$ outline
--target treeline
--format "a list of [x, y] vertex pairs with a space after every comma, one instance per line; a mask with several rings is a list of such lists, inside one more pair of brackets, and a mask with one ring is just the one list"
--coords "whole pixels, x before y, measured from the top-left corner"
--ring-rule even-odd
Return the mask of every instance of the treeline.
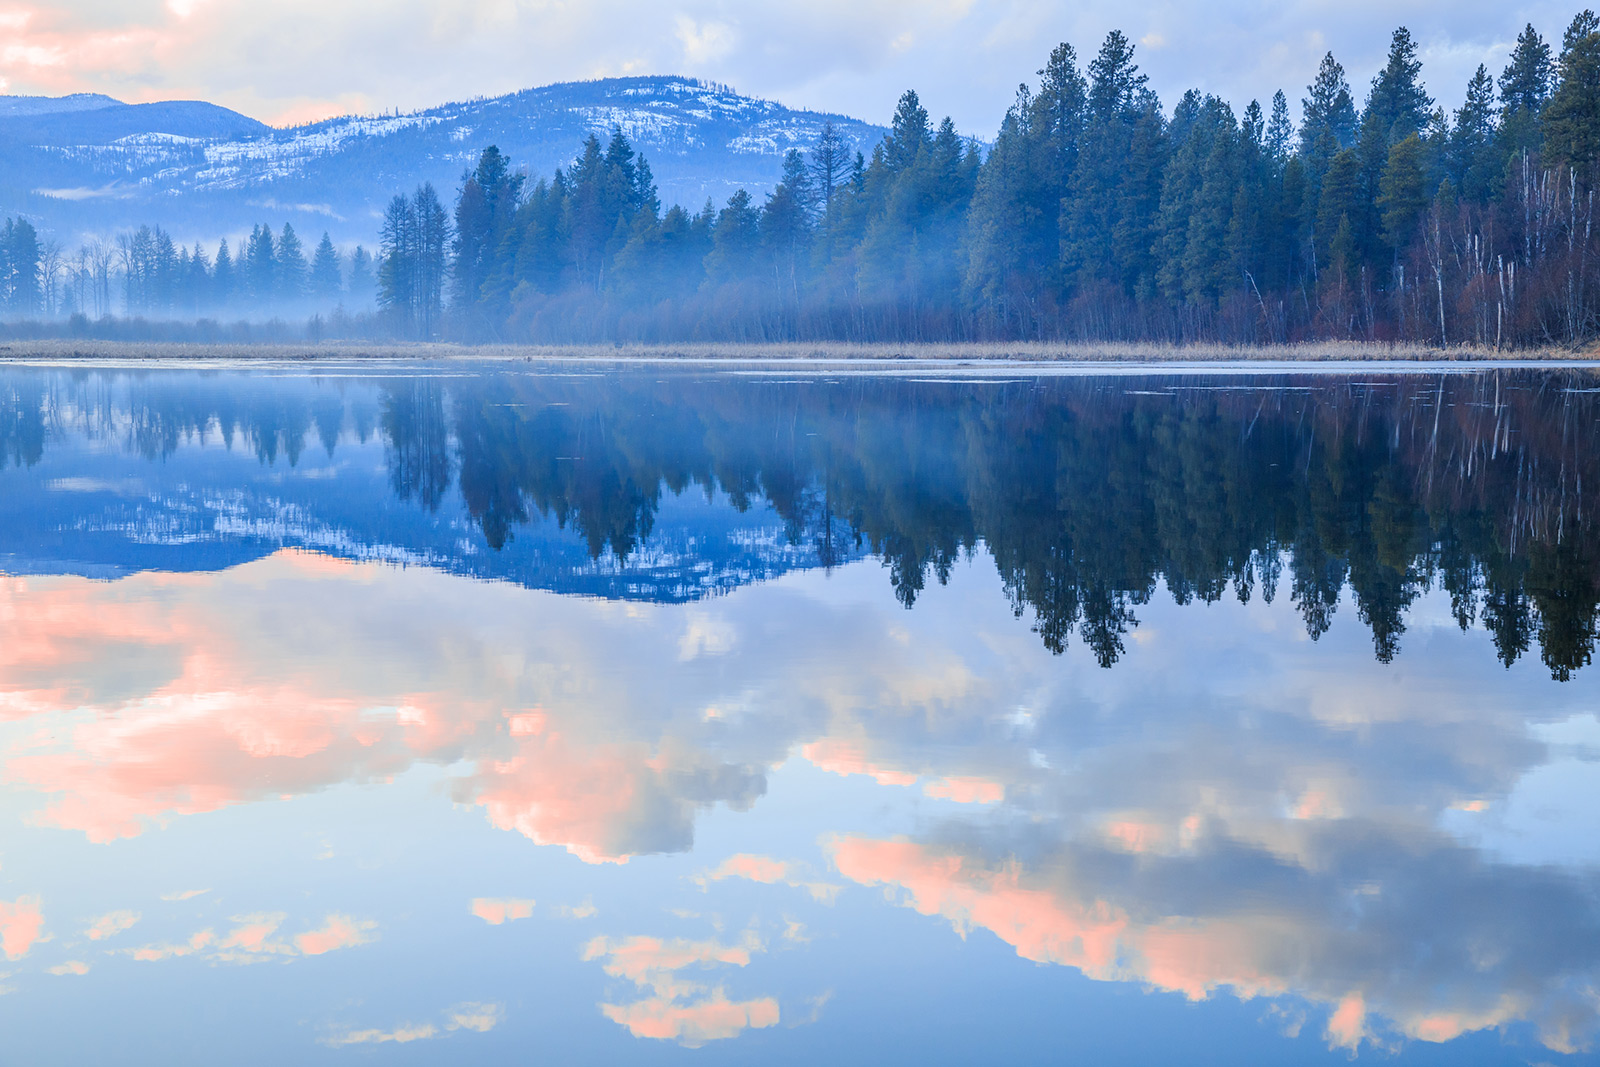
[[1498, 81], [1480, 65], [1459, 108], [1449, 114], [1425, 92], [1414, 40], [1401, 28], [1359, 108], [1340, 64], [1328, 54], [1302, 100], [1298, 127], [1283, 93], [1238, 112], [1217, 96], [1187, 92], [1169, 116], [1136, 67], [1133, 44], [1114, 31], [1085, 70], [1070, 44], [1053, 51], [1036, 87], [1022, 85], [987, 157], [946, 120], [935, 127], [913, 91], [902, 97], [889, 134], [866, 159], [827, 130], [810, 154], [789, 153], [781, 181], [762, 203], [741, 190], [722, 207], [661, 209], [647, 163], [618, 131], [605, 143], [592, 136], [573, 165], [532, 183], [492, 146], [464, 178], [449, 220], [428, 188], [395, 199], [385, 222], [380, 302], [397, 334], [503, 340], [925, 340], [1025, 338], [1264, 342], [1341, 338], [1512, 346], [1580, 342], [1600, 327], [1593, 198], [1600, 147], [1600, 18], [1585, 10], [1567, 27], [1558, 56], [1530, 24]]
[[117, 314], [132, 320], [181, 321], [226, 316], [260, 319], [276, 315], [304, 317], [328, 313], [341, 306], [354, 315], [371, 307], [376, 289], [376, 267], [371, 254], [359, 245], [346, 257], [337, 250], [327, 232], [309, 253], [290, 223], [277, 231], [259, 223], [235, 251], [223, 238], [212, 255], [198, 242], [192, 248], [180, 245], [163, 228], [146, 226], [116, 236], [113, 241], [89, 240], [69, 257], [55, 240], [41, 241], [33, 225], [24, 219], [7, 220], [0, 227], [0, 306], [11, 319], [77, 319], [99, 323], [96, 333], [128, 331], [125, 324], [107, 321]]

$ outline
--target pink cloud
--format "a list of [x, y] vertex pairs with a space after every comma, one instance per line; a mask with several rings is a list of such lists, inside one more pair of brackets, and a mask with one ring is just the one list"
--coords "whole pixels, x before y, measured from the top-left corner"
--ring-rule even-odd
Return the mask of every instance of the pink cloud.
[[826, 738], [801, 747], [802, 756], [819, 769], [842, 776], [861, 775], [869, 776], [882, 785], [908, 786], [915, 784], [919, 775], [888, 768], [869, 761], [862, 745], [846, 741]]
[[207, 929], [196, 933], [187, 942], [174, 944], [151, 945], [129, 951], [133, 958], [142, 962], [156, 962], [168, 959], [189, 956], [204, 950], [214, 943], [216, 939], [214, 931]]
[[765, 884], [771, 884], [786, 880], [789, 874], [789, 864], [766, 857], [749, 854], [737, 854], [729, 858], [704, 877], [710, 881], [718, 881], [727, 878], [739, 878]]
[[492, 925], [500, 925], [510, 921], [515, 921], [530, 918], [534, 912], [535, 901], [531, 899], [497, 898], [476, 898], [471, 901], [470, 910], [473, 915]]
[[642, 986], [653, 986], [680, 970], [695, 964], [726, 964], [743, 967], [749, 964], [752, 954], [761, 950], [761, 943], [753, 933], [747, 933], [739, 944], [723, 945], [714, 941], [667, 940], [648, 936], [636, 936], [622, 939], [594, 938], [585, 947], [582, 958], [586, 960], [604, 959], [603, 970], [611, 976], [624, 978]]
[[[636, 853], [686, 845], [696, 810], [712, 802], [694, 788], [695, 775], [716, 774], [745, 790], [749, 775], [728, 776], [692, 748], [669, 739], [589, 740], [583, 735], [587, 717], [572, 721], [532, 703], [517, 707], [523, 677], [479, 670], [472, 657], [493, 654], [489, 647], [420, 654], [393, 671], [351, 668], [375, 660], [359, 643], [370, 627], [340, 611], [348, 604], [409, 606], [433, 575], [391, 572], [299, 551], [287, 551], [217, 575], [142, 574], [111, 584], [74, 578], [0, 579], [0, 623], [28, 619], [18, 642], [0, 648], [0, 715], [38, 715], [90, 706], [98, 713], [38, 733], [4, 764], [5, 778], [51, 797], [33, 817], [40, 824], [82, 831], [95, 843], [135, 836], [171, 817], [203, 814], [233, 805], [308, 793], [342, 782], [390, 778], [418, 762], [474, 761], [474, 773], [462, 779], [461, 800], [482, 805], [491, 824], [567, 850], [589, 862], [623, 862]], [[283, 621], [312, 603], [330, 606], [328, 617], [311, 626]], [[342, 595], [344, 585], [360, 586], [360, 597]]]
[[298, 935], [294, 938], [294, 944], [304, 955], [315, 956], [341, 949], [362, 945], [371, 942], [370, 931], [376, 929], [377, 923], [369, 921], [358, 921], [344, 915], [329, 915], [321, 928]]
[[999, 803], [1005, 799], [1005, 786], [1001, 783], [978, 777], [948, 777], [926, 784], [923, 793], [932, 798], [949, 800], [956, 803], [982, 805]]
[[24, 896], [12, 902], [0, 901], [0, 950], [8, 960], [17, 960], [27, 955], [33, 946], [41, 937], [44, 921], [40, 907], [40, 899], [36, 896]]
[[1275, 910], [1258, 901], [1249, 909], [1219, 915], [1147, 916], [1137, 919], [1113, 903], [1076, 892], [1071, 870], [1056, 870], [1048, 883], [1030, 877], [1018, 863], [987, 864], [910, 841], [841, 837], [831, 842], [836, 867], [849, 880], [902, 892], [904, 903], [922, 913], [947, 919], [957, 931], [987, 929], [1027, 959], [1072, 967], [1097, 980], [1132, 982], [1202, 1000], [1223, 989], [1243, 999], [1294, 994], [1329, 1008], [1325, 1036], [1331, 1046], [1353, 1051], [1373, 1038], [1372, 1018], [1383, 1017], [1399, 1034], [1436, 1043], [1521, 1020], [1534, 1021], [1546, 1046], [1568, 1052], [1584, 1044], [1570, 1033], [1564, 1008], [1538, 1009], [1529, 996], [1502, 990], [1488, 998], [1472, 992], [1461, 997], [1474, 1007], [1439, 1005], [1436, 999], [1451, 992], [1393, 985], [1387, 964], [1371, 975], [1318, 967], [1318, 956], [1348, 935], [1323, 929], [1297, 909]]
[[139, 913], [123, 910], [112, 912], [94, 919], [84, 931], [85, 936], [94, 941], [104, 940], [132, 928], [140, 919]]
[[696, 876], [696, 880], [703, 889], [711, 883], [730, 878], [738, 878], [762, 884], [775, 884], [781, 882], [792, 887], [803, 889], [820, 903], [833, 904], [840, 887], [830, 883], [806, 879], [796, 870], [795, 865], [763, 856], [748, 854], [738, 854], [727, 859], [715, 869]]
[[774, 998], [767, 997], [738, 1002], [730, 1001], [723, 990], [717, 989], [704, 998], [688, 1003], [681, 1003], [662, 997], [652, 997], [625, 1005], [604, 1004], [600, 1007], [607, 1018], [625, 1027], [636, 1037], [677, 1041], [689, 1047], [697, 1047], [710, 1041], [736, 1037], [746, 1029], [771, 1027], [779, 1024], [780, 1007]]
[[606, 974], [627, 980], [652, 994], [628, 1004], [601, 1003], [601, 1013], [637, 1037], [675, 1041], [690, 1047], [734, 1037], [746, 1029], [771, 1027], [779, 1022], [779, 1004], [771, 997], [732, 1002], [722, 987], [711, 988], [679, 973], [691, 967], [700, 970], [720, 965], [746, 966], [763, 945], [751, 931], [738, 944], [726, 945], [713, 941], [667, 940], [646, 936], [612, 939], [597, 936], [584, 948], [583, 960], [599, 959]]
[[233, 920], [238, 925], [218, 943], [218, 950], [226, 958], [238, 960], [253, 956], [262, 956], [271, 954], [292, 955], [294, 950], [286, 944], [270, 940], [279, 929], [286, 917], [283, 913], [236, 916]]

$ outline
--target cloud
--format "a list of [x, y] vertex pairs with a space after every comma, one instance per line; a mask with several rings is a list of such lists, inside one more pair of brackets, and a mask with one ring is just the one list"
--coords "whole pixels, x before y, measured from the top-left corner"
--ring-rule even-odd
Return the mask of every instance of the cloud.
[[978, 777], [950, 777], [927, 783], [923, 791], [926, 797], [949, 800], [956, 803], [982, 805], [999, 803], [1005, 799], [1005, 784]]
[[734, 1038], [747, 1029], [772, 1027], [778, 1024], [781, 1010], [772, 996], [737, 1002], [729, 1000], [725, 992], [719, 988], [689, 1002], [681, 1002], [661, 997], [651, 997], [624, 1005], [602, 1004], [602, 1012], [608, 1019], [625, 1027], [636, 1037], [676, 1041], [687, 1047], [698, 1047], [710, 1041]]
[[828, 738], [806, 744], [801, 751], [804, 758], [820, 769], [841, 776], [862, 775], [872, 777], [878, 784], [906, 786], [916, 784], [918, 774], [893, 769], [872, 762], [867, 758], [863, 744], [838, 739]]
[[296, 948], [305, 955], [314, 956], [369, 943], [373, 938], [369, 933], [377, 927], [376, 922], [356, 920], [344, 915], [329, 915], [321, 928], [297, 935], [293, 940]]
[[294, 955], [295, 949], [285, 942], [272, 939], [288, 916], [283, 913], [260, 913], [233, 917], [231, 921], [238, 924], [218, 942], [216, 958], [237, 962], [258, 960], [277, 955]]
[[350, 1029], [336, 1032], [322, 1039], [322, 1043], [334, 1048], [375, 1044], [407, 1044], [418, 1041], [434, 1039], [459, 1031], [488, 1033], [506, 1018], [504, 1006], [497, 1003], [462, 1003], [445, 1010], [441, 1023], [404, 1024], [388, 1030], [376, 1028]]
[[161, 895], [160, 900], [167, 902], [177, 902], [190, 900], [199, 897], [211, 891], [208, 889], [180, 891]]
[[84, 962], [73, 960], [47, 968], [47, 973], [57, 976], [83, 976], [90, 972], [90, 965]]
[[471, 901], [470, 913], [492, 925], [498, 925], [531, 917], [535, 906], [535, 901], [531, 899], [499, 898], [476, 898]]
[[10, 902], [0, 901], [0, 951], [9, 961], [23, 958], [40, 939], [43, 931], [44, 921], [40, 906], [40, 899], [36, 896], [24, 896]]
[[612, 939], [597, 936], [584, 948], [583, 960], [601, 960], [604, 972], [650, 991], [651, 995], [625, 1004], [603, 1003], [599, 1006], [605, 1017], [629, 1030], [636, 1037], [675, 1041], [690, 1048], [712, 1041], [733, 1038], [747, 1029], [771, 1027], [779, 1023], [780, 1007], [772, 996], [733, 1002], [721, 986], [712, 987], [685, 977], [681, 972], [725, 965], [744, 967], [764, 946], [753, 932], [747, 932], [740, 942], [728, 946], [715, 941], [667, 940], [645, 936]]
[[797, 871], [796, 865], [768, 857], [750, 854], [737, 854], [725, 860], [713, 870], [697, 875], [695, 881], [704, 889], [711, 883], [734, 878], [765, 884], [781, 883], [806, 890], [818, 903], [833, 904], [840, 886], [817, 880], [809, 880]]
[[121, 951], [140, 961], [153, 962], [202, 954], [214, 962], [255, 963], [278, 957], [313, 956], [370, 943], [378, 923], [338, 914], [328, 914], [321, 927], [301, 933], [288, 942], [276, 936], [289, 916], [284, 913], [254, 913], [231, 917], [232, 928], [219, 938], [211, 927], [199, 931], [183, 942], [153, 944]]
[[205, 929], [191, 936], [186, 942], [176, 943], [154, 944], [124, 951], [137, 961], [146, 962], [157, 962], [169, 959], [191, 956], [208, 948], [217, 940], [213, 930]]
[[579, 920], [589, 919], [597, 915], [599, 911], [591, 901], [587, 900], [576, 906], [562, 905], [557, 910], [557, 914], [564, 918]]
[[[957, 932], [988, 930], [1029, 961], [1071, 967], [1096, 980], [1132, 982], [1202, 1001], [1223, 990], [1243, 999], [1293, 995], [1328, 1011], [1324, 1035], [1331, 1046], [1353, 1050], [1388, 1034], [1435, 1043], [1473, 1032], [1528, 1021], [1548, 1047], [1565, 1053], [1591, 1047], [1600, 1028], [1588, 993], [1598, 974], [1587, 946], [1600, 944], [1600, 909], [1578, 885], [1555, 871], [1538, 874], [1474, 864], [1460, 847], [1411, 835], [1387, 842], [1370, 826], [1323, 829], [1315, 866], [1253, 883], [1248, 900], [1231, 890], [1232, 870], [1263, 862], [1235, 842], [1217, 841], [1180, 856], [1142, 857], [1137, 867], [1117, 862], [1088, 842], [1064, 842], [1032, 862], [984, 857], [965, 849], [904, 839], [838, 838], [830, 844], [840, 874], [863, 885], [887, 887], [907, 908], [948, 921]], [[1359, 878], [1343, 864], [1394, 871], [1404, 857], [1412, 870], [1355, 905], [1347, 888]], [[1451, 872], [1444, 882], [1422, 871]], [[1508, 930], [1505, 916], [1520, 916]]]
[[407, 1044], [415, 1041], [431, 1039], [439, 1035], [439, 1030], [431, 1023], [417, 1025], [403, 1025], [392, 1030], [369, 1029], [348, 1031], [326, 1038], [325, 1043], [332, 1047], [342, 1047], [365, 1044], [384, 1044], [388, 1043]]
[[105, 940], [133, 927], [141, 918], [140, 913], [124, 910], [111, 912], [94, 919], [84, 931], [84, 935], [93, 941]]

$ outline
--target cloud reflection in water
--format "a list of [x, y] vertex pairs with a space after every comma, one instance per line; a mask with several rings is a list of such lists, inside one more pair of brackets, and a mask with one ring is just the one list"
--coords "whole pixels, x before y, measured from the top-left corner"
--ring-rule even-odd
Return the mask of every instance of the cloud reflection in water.
[[[34, 624], [25, 651], [0, 651], [0, 691], [18, 732], [3, 777], [44, 796], [35, 819], [107, 843], [177, 818], [360, 782], [379, 784], [421, 762], [450, 768], [454, 798], [481, 808], [490, 823], [597, 864], [692, 848], [697, 820], [716, 805], [752, 814], [786, 760], [871, 779], [889, 801], [921, 812], [913, 834], [829, 836], [838, 874], [962, 930], [989, 930], [1025, 958], [1186, 996], [1297, 997], [1320, 1007], [1326, 1041], [1342, 1048], [1409, 1038], [1441, 1042], [1472, 1030], [1528, 1023], [1552, 1050], [1586, 1049], [1595, 1037], [1600, 924], [1589, 870], [1515, 864], [1442, 828], [1461, 811], [1485, 819], [1551, 752], [1532, 725], [1563, 722], [1590, 706], [1587, 685], [1556, 686], [1531, 666], [1513, 678], [1450, 625], [1413, 627], [1422, 654], [1401, 670], [1374, 662], [1361, 634], [1328, 633], [1314, 653], [1282, 605], [1147, 606], [1141, 671], [1102, 672], [1088, 655], [1051, 657], [988, 584], [958, 568], [938, 608], [907, 613], [878, 595], [873, 564], [786, 579], [687, 608], [584, 600], [288, 551], [214, 575], [143, 574], [108, 584], [73, 578], [0, 578], [0, 604]], [[608, 935], [591, 940], [583, 954], [643, 995], [607, 998], [603, 1013], [635, 1035], [698, 1044], [779, 1023], [776, 998], [739, 999], [695, 970], [748, 964], [760, 941], [694, 941]], [[332, 913], [320, 928], [280, 939], [281, 916], [241, 916], [232, 931], [138, 949], [149, 958], [190, 953], [325, 952], [371, 938], [369, 922]], [[831, 899], [835, 887], [778, 858], [740, 853], [701, 877], [798, 886]], [[0, 903], [5, 954], [20, 959], [43, 931], [38, 899]], [[337, 1043], [389, 1042], [449, 1023], [344, 1032]], [[524, 917], [532, 902], [486, 897], [472, 911], [489, 922]]]

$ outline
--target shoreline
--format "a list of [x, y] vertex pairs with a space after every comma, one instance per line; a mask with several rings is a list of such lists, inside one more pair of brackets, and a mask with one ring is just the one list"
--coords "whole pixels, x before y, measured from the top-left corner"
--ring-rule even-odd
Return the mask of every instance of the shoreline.
[[463, 345], [444, 343], [205, 344], [201, 343], [61, 341], [0, 341], [0, 364], [65, 363], [262, 363], [421, 362], [624, 363], [840, 365], [1096, 366], [1161, 365], [1291, 365], [1344, 364], [1574, 366], [1600, 365], [1600, 345], [1581, 350], [1558, 348], [1499, 351], [1489, 348], [1336, 342], [1257, 346], [1120, 343], [1067, 344], [1050, 342], [885, 344], [817, 343], [729, 343], [638, 345]]
[[555, 347], [530, 344], [454, 344], [450, 342], [366, 342], [330, 341], [301, 344], [211, 344], [159, 341], [0, 341], [0, 363], [40, 360], [237, 360], [241, 362], [308, 362], [312, 360], [436, 360], [440, 362], [563, 362], [582, 359], [597, 362], [702, 362], [706, 363], [797, 362], [1140, 363], [1483, 363], [1600, 363], [1600, 344], [1582, 349], [1503, 349], [1469, 346], [1444, 347], [1357, 341], [1326, 341], [1268, 346], [1228, 346], [1224, 344], [1158, 344], [1154, 342], [916, 342], [912, 344], [855, 344], [851, 342], [705, 342], [701, 344], [564, 344]]

